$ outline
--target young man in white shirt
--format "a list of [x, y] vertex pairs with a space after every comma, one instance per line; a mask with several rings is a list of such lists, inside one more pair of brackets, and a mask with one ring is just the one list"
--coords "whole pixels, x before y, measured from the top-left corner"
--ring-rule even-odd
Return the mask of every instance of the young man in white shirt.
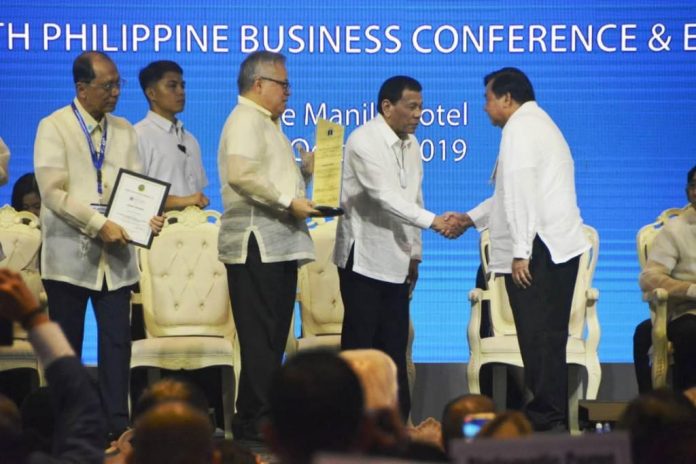
[[485, 109], [493, 124], [503, 128], [498, 158], [494, 173], [495, 190], [493, 195], [470, 211], [459, 216], [463, 230], [473, 225], [480, 230], [489, 228], [491, 241], [490, 271], [504, 279], [515, 321], [518, 341], [525, 368], [525, 384], [534, 396], [524, 409], [537, 431], [567, 429], [567, 376], [566, 349], [570, 311], [580, 255], [591, 246], [582, 231], [582, 221], [576, 199], [573, 161], [570, 150], [561, 132], [550, 117], [537, 105], [532, 84], [523, 72], [514, 68], [504, 68], [485, 76]]
[[342, 181], [341, 206], [346, 214], [339, 219], [334, 256], [334, 261], [338, 267], [342, 297], [345, 310], [341, 343], [341, 349], [377, 348], [388, 354], [396, 363], [399, 386], [399, 404], [402, 417], [406, 419], [411, 409], [406, 366], [406, 352], [409, 322], [409, 297], [418, 277], [418, 266], [421, 260], [421, 229], [431, 228], [446, 235], [450, 230], [443, 218], [423, 208], [422, 187], [423, 170], [419, 143], [414, 134], [422, 112], [422, 88], [419, 82], [409, 76], [395, 76], [383, 82], [378, 95], [379, 115], [358, 128], [351, 134], [346, 143]]
[[176, 62], [163, 60], [150, 63], [139, 72], [139, 82], [148, 101], [150, 109], [145, 118], [134, 126], [138, 136], [139, 151], [145, 175], [170, 183], [171, 187], [165, 205], [165, 210], [179, 210], [189, 206], [197, 206], [201, 208], [208, 206], [209, 201], [203, 191], [207, 184], [207, 178], [202, 163], [200, 148], [196, 139], [184, 126], [181, 120], [177, 119], [177, 115], [185, 109], [185, 85], [182, 68]]

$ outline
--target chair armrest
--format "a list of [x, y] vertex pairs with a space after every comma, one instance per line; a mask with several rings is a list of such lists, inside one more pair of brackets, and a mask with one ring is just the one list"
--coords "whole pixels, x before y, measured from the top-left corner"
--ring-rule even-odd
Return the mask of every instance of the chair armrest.
[[470, 352], [480, 352], [480, 337], [481, 315], [481, 311], [482, 301], [489, 298], [487, 292], [479, 288], [475, 288], [469, 292], [469, 299], [471, 304], [469, 324], [467, 330], [467, 335]]
[[131, 304], [138, 305], [142, 305], [142, 296], [141, 292], [137, 291], [139, 292], [131, 292]]
[[669, 361], [667, 330], [668, 317], [667, 308], [668, 293], [665, 289], [659, 288], [648, 293], [650, 308], [654, 313], [652, 336], [652, 348], [653, 352], [652, 367], [652, 373], [653, 387], [657, 388], [665, 386]]
[[599, 291], [595, 288], [586, 289], [586, 322], [587, 328], [586, 349], [586, 353], [595, 353], [597, 350], [601, 335], [601, 330], [597, 314], [596, 305], [599, 298]]

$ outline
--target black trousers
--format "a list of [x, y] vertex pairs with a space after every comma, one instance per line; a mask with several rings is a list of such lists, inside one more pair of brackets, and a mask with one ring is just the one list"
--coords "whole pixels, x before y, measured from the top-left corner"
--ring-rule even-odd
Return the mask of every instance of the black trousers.
[[234, 438], [259, 438], [259, 422], [268, 415], [268, 392], [273, 374], [281, 365], [293, 313], [297, 282], [297, 261], [270, 263], [262, 263], [257, 241], [252, 233], [249, 240], [247, 259], [244, 264], [226, 264], [229, 288], [233, 314], [240, 343], [242, 367], [236, 406], [237, 410], [233, 423]]
[[130, 319], [130, 306], [131, 286], [109, 291], [105, 284], [99, 292], [67, 283], [51, 280], [43, 280], [48, 300], [50, 318], [59, 324], [76, 353], [81, 357], [87, 300], [91, 299], [96, 319], [98, 332], [98, 379], [101, 402], [109, 432], [122, 432], [128, 425], [128, 395], [131, 348]]
[[557, 265], [552, 260], [548, 249], [538, 236], [534, 240], [529, 267], [532, 277], [532, 285], [525, 289], [518, 288], [512, 280], [511, 274], [505, 274], [505, 283], [515, 322], [518, 340], [525, 370], [525, 384], [534, 397], [524, 408], [536, 430], [545, 430], [563, 424], [567, 424], [567, 401], [568, 389], [566, 351], [570, 313], [574, 288], [578, 270], [579, 256]]
[[649, 351], [652, 344], [652, 323], [650, 319], [646, 319], [636, 326], [633, 338], [633, 351], [634, 365], [639, 394], [643, 394], [652, 390], [652, 383], [650, 361]]
[[409, 283], [398, 284], [390, 283], [374, 279], [353, 272], [353, 255], [352, 250], [345, 269], [338, 267], [341, 294], [345, 310], [342, 328], [341, 350], [372, 348], [381, 350], [391, 357], [397, 367], [400, 412], [405, 421], [410, 411], [410, 396], [406, 363], [406, 352], [408, 340], [409, 314]]
[[669, 322], [667, 328], [667, 333], [668, 339], [672, 342], [674, 350], [673, 383], [674, 390], [681, 391], [696, 386], [696, 315], [690, 314], [685, 314]]

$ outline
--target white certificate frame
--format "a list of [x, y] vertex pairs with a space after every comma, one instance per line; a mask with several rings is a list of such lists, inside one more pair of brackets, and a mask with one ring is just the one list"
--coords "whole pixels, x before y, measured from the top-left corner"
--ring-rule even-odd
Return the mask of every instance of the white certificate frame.
[[111, 197], [107, 207], [105, 215], [110, 220], [124, 228], [129, 237], [128, 242], [141, 247], [149, 249], [154, 238], [149, 222], [152, 217], [162, 215], [170, 187], [169, 183], [129, 170], [121, 168], [118, 173]]

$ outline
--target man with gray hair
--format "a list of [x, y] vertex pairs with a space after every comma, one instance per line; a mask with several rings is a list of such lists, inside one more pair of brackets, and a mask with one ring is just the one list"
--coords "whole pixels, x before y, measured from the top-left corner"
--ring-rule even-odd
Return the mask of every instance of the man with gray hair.
[[218, 244], [220, 260], [225, 263], [234, 318], [240, 341], [242, 365], [233, 431], [236, 439], [260, 439], [258, 424], [268, 413], [267, 393], [273, 372], [280, 366], [289, 330], [294, 305], [298, 266], [314, 259], [314, 251], [305, 220], [308, 216], [318, 213], [305, 195], [304, 179], [310, 172], [301, 172], [296, 163], [289, 141], [281, 130], [280, 119], [290, 94], [290, 85], [283, 55], [260, 50], [249, 55], [241, 64], [238, 79], [239, 94], [238, 103], [227, 119], [221, 134], [218, 155], [218, 165], [224, 210]]

